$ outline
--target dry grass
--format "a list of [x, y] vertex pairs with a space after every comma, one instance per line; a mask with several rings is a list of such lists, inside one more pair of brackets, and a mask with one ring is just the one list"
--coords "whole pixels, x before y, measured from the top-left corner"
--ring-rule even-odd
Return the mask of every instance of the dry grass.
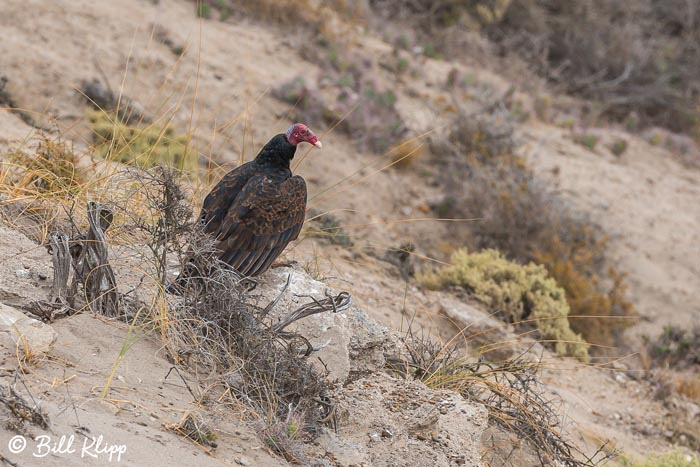
[[[591, 466], [604, 465], [615, 453], [604, 454], [602, 447], [589, 457], [569, 442], [558, 411], [559, 401], [547, 394], [537, 375], [542, 363], [518, 357], [501, 362], [486, 362], [468, 355], [452, 343], [442, 344], [433, 341], [422, 333], [415, 333], [409, 328], [404, 338], [405, 352], [389, 360], [390, 369], [400, 376], [418, 379], [433, 389], [446, 389], [457, 392], [467, 399], [484, 404], [488, 411], [490, 424], [516, 435], [518, 440], [534, 449], [541, 463], [548, 461], [567, 466]], [[486, 446], [485, 460], [497, 464], [508, 460], [499, 458], [498, 447], [492, 438], [483, 440]]]
[[31, 402], [24, 397], [18, 392], [14, 385], [0, 386], [0, 403], [3, 403], [1, 413], [3, 413], [6, 428], [26, 436], [30, 434], [28, 425], [34, 425], [45, 429], [49, 429], [49, 419], [47, 415], [36, 402], [30, 393], [29, 398]]
[[166, 424], [165, 428], [169, 430], [174, 431], [181, 435], [190, 439], [198, 445], [216, 448], [217, 446], [216, 440], [217, 436], [199, 414], [192, 412], [186, 412], [178, 423], [170, 424]]
[[682, 395], [692, 400], [696, 401], [700, 401], [700, 376], [694, 375], [696, 376], [681, 376], [675, 379], [675, 389], [677, 393]]

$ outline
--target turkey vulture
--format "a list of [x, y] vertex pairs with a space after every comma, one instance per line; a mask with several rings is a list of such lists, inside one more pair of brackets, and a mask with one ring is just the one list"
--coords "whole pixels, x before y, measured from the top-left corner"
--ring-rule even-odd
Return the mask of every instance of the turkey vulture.
[[226, 174], [205, 198], [200, 217], [205, 232], [215, 237], [220, 259], [228, 264], [241, 275], [255, 276], [265, 272], [289, 243], [297, 238], [304, 222], [307, 198], [306, 183], [300, 175], [292, 176], [290, 164], [299, 143], [307, 142], [321, 149], [322, 144], [314, 133], [303, 123], [295, 123], [283, 134], [277, 134], [262, 148], [255, 159], [240, 166]]

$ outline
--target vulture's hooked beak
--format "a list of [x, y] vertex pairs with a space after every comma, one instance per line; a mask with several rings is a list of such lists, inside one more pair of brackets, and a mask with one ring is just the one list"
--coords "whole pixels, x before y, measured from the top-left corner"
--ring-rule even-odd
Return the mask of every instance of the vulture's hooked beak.
[[313, 144], [314, 146], [320, 149], [322, 148], [322, 144], [320, 140], [318, 140], [314, 143]]

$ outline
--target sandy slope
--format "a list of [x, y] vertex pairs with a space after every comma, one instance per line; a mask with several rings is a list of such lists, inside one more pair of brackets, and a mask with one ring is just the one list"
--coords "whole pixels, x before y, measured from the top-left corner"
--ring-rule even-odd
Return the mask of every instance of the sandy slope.
[[[197, 21], [188, 1], [121, 0], [117, 2], [78, 0], [67, 2], [5, 0], [0, 21], [4, 38], [0, 43], [0, 71], [10, 79], [8, 88], [19, 105], [37, 112], [36, 119], [45, 125], [52, 123], [40, 114], [50, 114], [77, 144], [89, 145], [89, 136], [82, 124], [86, 107], [75, 90], [83, 80], [99, 77], [103, 69], [113, 89], [121, 88], [153, 115], [171, 116], [179, 129], [192, 128], [201, 157], [232, 164], [249, 157], [271, 134], [287, 127], [286, 107], [269, 96], [269, 88], [299, 74], [314, 76], [320, 70], [297, 55], [291, 38], [273, 28], [244, 22]], [[665, 323], [688, 324], [697, 320], [698, 307], [693, 300], [700, 290], [700, 174], [673, 161], [667, 152], [626, 134], [631, 146], [620, 159], [613, 157], [601, 143], [595, 154], [573, 143], [564, 130], [528, 122], [522, 128], [528, 159], [539, 172], [612, 234], [611, 253], [629, 275], [631, 297], [644, 319], [629, 332], [635, 345], [640, 334], [656, 334]], [[448, 340], [456, 329], [440, 313], [440, 297], [406, 285], [388, 263], [376, 259], [385, 253], [367, 254], [362, 240], [353, 248], [335, 247], [307, 238], [286, 255], [335, 285], [349, 290], [372, 317], [397, 329], [410, 317]], [[428, 186], [419, 169], [404, 171], [386, 170], [346, 189], [341, 186], [312, 202], [317, 209], [348, 209], [337, 214], [347, 224], [351, 235], [383, 247], [395, 246], [412, 239], [423, 252], [436, 251], [444, 226], [433, 223], [386, 224], [388, 220], [424, 217], [420, 206], [442, 195], [439, 188]], [[665, 413], [660, 403], [648, 402], [649, 390], [635, 382], [621, 384], [607, 372], [563, 370], [548, 376], [567, 403], [565, 410], [591, 434], [615, 439], [624, 449], [641, 452], [669, 445], [660, 434], [640, 435], [632, 421], [647, 419], [654, 425]], [[323, 136], [324, 151], [311, 153], [298, 170], [308, 179], [311, 198], [349, 173], [372, 174], [377, 167], [363, 169], [379, 156], [358, 152], [347, 138], [336, 132]], [[400, 109], [416, 134], [445, 122], [445, 113], [428, 97], [440, 94], [435, 85], [444, 78], [452, 65], [428, 60], [423, 81], [397, 87]], [[140, 400], [151, 408], [161, 376], [156, 349], [142, 343], [150, 360], [133, 374], [153, 391]], [[21, 140], [32, 131], [16, 115], [0, 111], [0, 142]], [[506, 81], [483, 70], [464, 69], [497, 89], [508, 87]], [[105, 372], [115, 356], [85, 356], [94, 371]], [[57, 324], [75, 346], [87, 337], [72, 325]], [[363, 44], [368, 54], [384, 54], [391, 48], [379, 41], [369, 39]], [[99, 345], [114, 352], [121, 345], [118, 326], [109, 325], [115, 334]], [[162, 41], [164, 37], [189, 49], [181, 60]], [[629, 420], [622, 418], [612, 426], [608, 415], [625, 411], [627, 407], [636, 407]], [[164, 435], [157, 421], [146, 420], [149, 436]], [[168, 438], [182, 447], [183, 456], [199, 452], [185, 441]], [[181, 392], [171, 394], [179, 408], [187, 408], [188, 398]], [[90, 329], [95, 319], [81, 316], [81, 326]], [[128, 423], [123, 436], [136, 436]], [[44, 380], [53, 378], [49, 362]], [[613, 134], [602, 132], [603, 142]]]
[[[652, 146], [643, 140], [615, 132], [605, 132], [594, 152], [572, 143], [566, 131], [533, 125], [525, 130], [528, 141], [527, 156], [541, 175], [547, 179], [580, 209], [601, 225], [611, 237], [610, 252], [620, 270], [627, 272], [631, 289], [630, 296], [643, 319], [629, 333], [633, 335], [656, 336], [664, 325], [672, 324], [684, 327], [699, 323], [700, 307], [696, 299], [700, 284], [700, 171], [682, 165], [665, 150]], [[614, 156], [607, 147], [615, 136], [627, 138], [630, 143], [626, 152], [620, 157]]]

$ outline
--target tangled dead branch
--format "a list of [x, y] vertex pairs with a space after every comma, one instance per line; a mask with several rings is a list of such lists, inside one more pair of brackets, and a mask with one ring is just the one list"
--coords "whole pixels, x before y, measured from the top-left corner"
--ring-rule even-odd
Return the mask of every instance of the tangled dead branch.
[[[536, 453], [543, 466], [553, 460], [559, 465], [570, 467], [586, 467], [604, 465], [615, 453], [604, 453], [602, 447], [591, 456], [587, 456], [568, 441], [556, 406], [558, 401], [548, 396], [538, 377], [538, 371], [542, 366], [536, 361], [529, 361], [521, 356], [501, 362], [488, 362], [471, 360], [455, 347], [442, 345], [433, 341], [422, 334], [418, 335], [410, 329], [404, 339], [405, 353], [387, 360], [390, 369], [402, 377], [418, 379], [431, 388], [453, 390], [470, 400], [482, 403], [488, 409], [490, 423], [528, 443]], [[497, 452], [498, 448], [494, 440], [493, 452]]]
[[84, 302], [84, 306], [96, 313], [112, 317], [120, 315], [121, 299], [117, 289], [116, 278], [108, 258], [108, 246], [105, 233], [113, 221], [113, 214], [111, 210], [97, 202], [88, 201], [86, 209], [89, 226], [87, 235], [79, 234], [71, 238], [63, 232], [53, 232], [50, 236], [48, 250], [52, 257], [54, 275], [50, 297], [48, 301], [33, 302], [32, 312], [46, 321], [52, 321], [58, 316], [71, 313], [80, 309], [79, 302]]

